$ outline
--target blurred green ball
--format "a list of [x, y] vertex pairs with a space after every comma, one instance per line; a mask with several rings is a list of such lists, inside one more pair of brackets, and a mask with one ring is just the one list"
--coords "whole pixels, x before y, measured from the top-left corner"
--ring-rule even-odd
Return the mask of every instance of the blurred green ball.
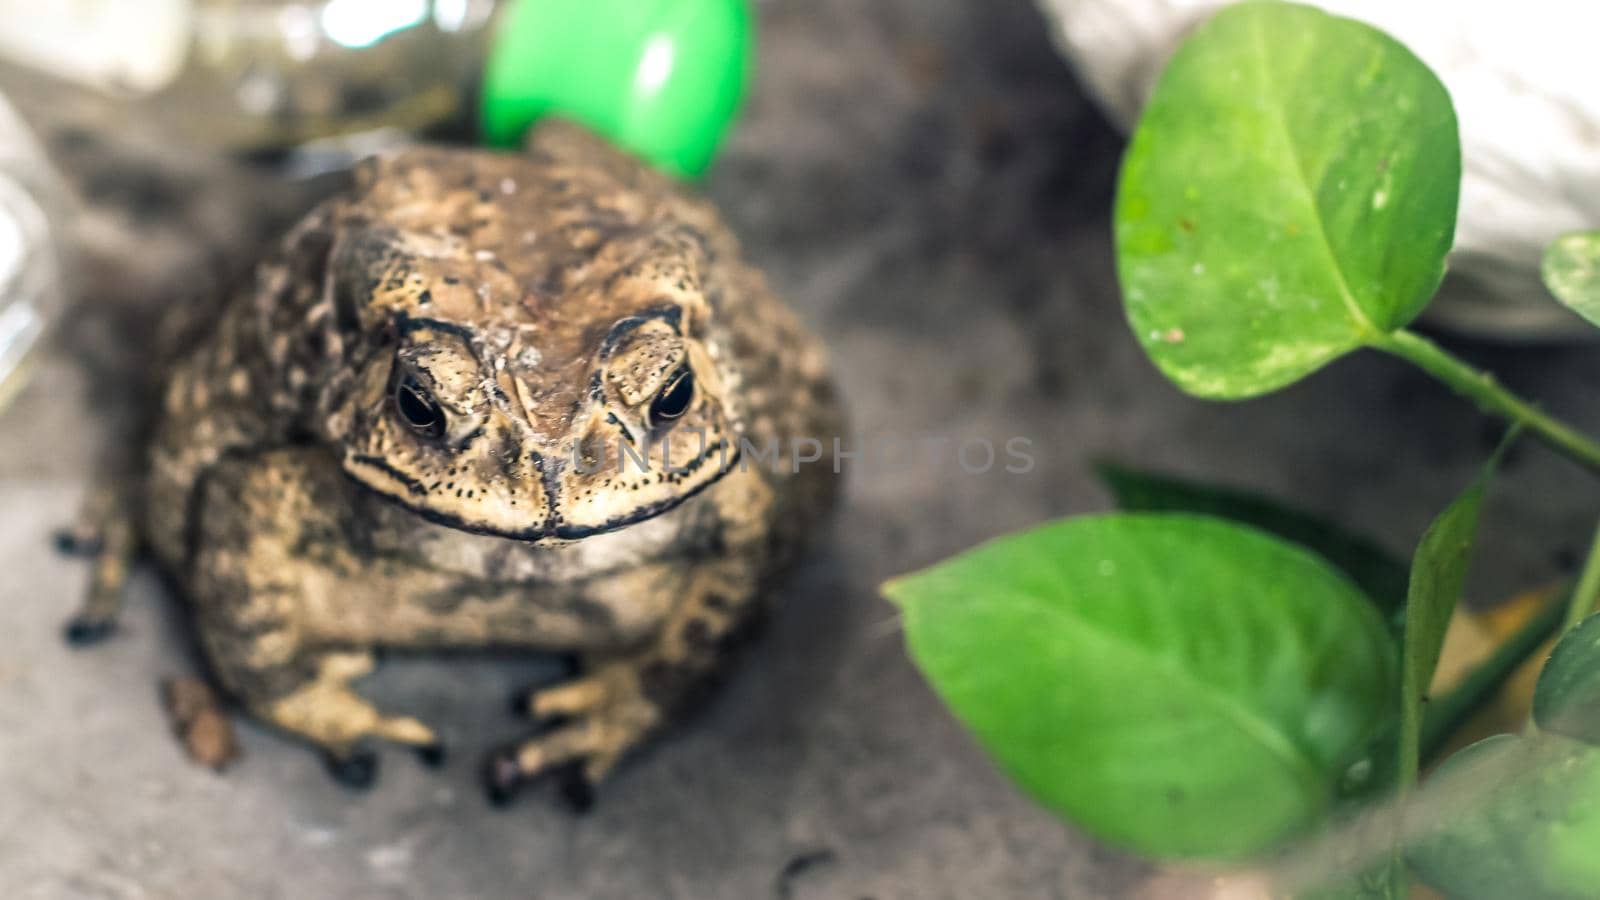
[[693, 178], [706, 171], [741, 102], [753, 60], [753, 19], [747, 0], [510, 0], [497, 30], [484, 75], [481, 116], [485, 140], [493, 146], [516, 146], [533, 121], [553, 113], [578, 121], [674, 175]]

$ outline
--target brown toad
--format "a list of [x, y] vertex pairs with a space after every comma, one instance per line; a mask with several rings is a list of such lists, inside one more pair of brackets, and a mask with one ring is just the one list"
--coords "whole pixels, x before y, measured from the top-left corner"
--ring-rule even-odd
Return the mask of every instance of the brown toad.
[[[129, 520], [190, 600], [201, 643], [220, 682], [253, 715], [322, 749], [346, 777], [371, 776], [370, 738], [433, 751], [439, 740], [424, 722], [377, 710], [349, 686], [372, 668], [375, 648], [521, 648], [578, 653], [585, 669], [573, 680], [529, 693], [527, 712], [559, 724], [490, 758], [488, 784], [498, 797], [538, 772], [573, 766], [591, 785], [671, 718], [719, 667], [729, 636], [752, 617], [776, 574], [823, 515], [834, 494], [832, 465], [795, 465], [796, 447], [829, 445], [840, 423], [821, 348], [740, 257], [736, 243], [710, 207], [579, 128], [557, 122], [540, 127], [523, 157], [447, 148], [414, 149], [361, 165], [353, 190], [316, 208], [176, 361], [167, 382], [142, 491]], [[109, 520], [89, 599], [70, 633], [97, 636], [113, 621], [134, 529]]]

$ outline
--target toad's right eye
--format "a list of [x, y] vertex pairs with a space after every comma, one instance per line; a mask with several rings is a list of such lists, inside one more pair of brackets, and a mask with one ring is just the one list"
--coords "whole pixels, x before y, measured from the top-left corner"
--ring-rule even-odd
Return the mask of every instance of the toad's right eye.
[[393, 406], [398, 418], [417, 434], [434, 439], [442, 438], [446, 429], [446, 418], [442, 408], [415, 375], [407, 374], [397, 381], [393, 397]]

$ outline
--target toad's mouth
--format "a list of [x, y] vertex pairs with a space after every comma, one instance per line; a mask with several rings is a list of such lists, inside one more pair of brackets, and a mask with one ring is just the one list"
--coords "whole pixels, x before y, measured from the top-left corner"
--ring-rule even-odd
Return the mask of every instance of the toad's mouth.
[[526, 542], [579, 540], [617, 531], [666, 514], [698, 496], [736, 468], [740, 461], [739, 448], [734, 448], [723, 465], [714, 470], [703, 480], [680, 493], [595, 524], [580, 524], [563, 521], [559, 512], [552, 512], [542, 524], [523, 528], [509, 527], [471, 517], [455, 510], [440, 509], [423, 501], [428, 491], [421, 483], [395, 468], [382, 458], [360, 455], [347, 455], [344, 468], [345, 474], [360, 488], [433, 524], [468, 533]]

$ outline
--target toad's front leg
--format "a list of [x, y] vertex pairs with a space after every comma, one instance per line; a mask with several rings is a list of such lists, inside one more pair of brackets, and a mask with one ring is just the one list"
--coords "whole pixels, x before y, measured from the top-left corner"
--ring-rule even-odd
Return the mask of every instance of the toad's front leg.
[[486, 785], [493, 802], [506, 803], [520, 785], [539, 775], [563, 769], [577, 778], [567, 784], [576, 791], [580, 805], [622, 758], [662, 728], [711, 683], [722, 668], [731, 638], [752, 619], [758, 604], [757, 588], [759, 568], [753, 554], [685, 562], [679, 578], [668, 581], [680, 585], [680, 598], [653, 638], [628, 652], [586, 655], [584, 675], [570, 681], [529, 692], [517, 702], [523, 711], [551, 724], [543, 733], [490, 755], [485, 768]]
[[382, 714], [349, 685], [373, 669], [372, 654], [360, 646], [331, 642], [308, 622], [307, 601], [316, 592], [336, 595], [349, 578], [335, 559], [309, 556], [319, 528], [326, 528], [313, 497], [339, 488], [316, 462], [299, 458], [296, 451], [280, 451], [255, 460], [231, 460], [216, 467], [199, 490], [200, 540], [191, 562], [190, 588], [201, 642], [222, 685], [255, 716], [322, 749], [336, 778], [354, 786], [365, 786], [374, 776], [376, 759], [366, 742], [375, 738], [414, 747], [429, 762], [439, 758], [441, 749], [433, 730], [411, 717]]

